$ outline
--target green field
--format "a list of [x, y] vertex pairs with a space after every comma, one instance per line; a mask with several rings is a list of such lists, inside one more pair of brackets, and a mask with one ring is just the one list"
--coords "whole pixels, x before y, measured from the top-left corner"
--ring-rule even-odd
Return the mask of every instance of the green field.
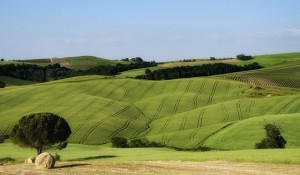
[[[101, 146], [70, 144], [66, 147], [68, 148], [60, 151], [54, 150], [47, 150], [52, 154], [59, 154], [62, 161], [88, 161], [97, 162], [101, 161], [114, 162], [151, 161], [196, 161], [194, 162], [213, 161], [217, 160], [220, 161], [247, 162], [258, 162], [300, 164], [300, 148], [277, 150], [279, 149], [261, 150], [216, 151], [210, 152], [202, 152], [180, 151], [164, 148], [110, 148], [109, 145]], [[23, 162], [27, 158], [35, 155], [35, 150], [29, 149], [24, 149], [16, 146], [10, 143], [0, 144], [0, 157], [12, 157], [18, 162]]]
[[[13, 85], [27, 85], [25, 86], [12, 86], [0, 90], [0, 135], [6, 135], [22, 116], [37, 112], [52, 112], [65, 118], [71, 126], [72, 133], [69, 139], [70, 147], [60, 152], [64, 160], [80, 160], [80, 158], [98, 156], [102, 161], [101, 156], [113, 156], [106, 160], [118, 161], [161, 160], [204, 161], [213, 160], [284, 163], [299, 163], [300, 133], [300, 122], [299, 57], [300, 53], [275, 55], [274, 61], [267, 60], [273, 58], [269, 55], [254, 57], [258, 62], [261, 58], [261, 63], [267, 67], [263, 69], [215, 76], [172, 80], [156, 81], [140, 80], [127, 78], [145, 70], [143, 69], [127, 71], [116, 77], [108, 77], [95, 75], [75, 77], [45, 83], [33, 84], [5, 77], [7, 82], [11, 81]], [[117, 149], [109, 148], [110, 139], [116, 136], [124, 137], [129, 139], [142, 138], [157, 142], [166, 146], [187, 149], [203, 147], [208, 147], [215, 151], [199, 153], [184, 151], [180, 152], [165, 148], [129, 149]], [[281, 128], [282, 134], [287, 141], [286, 150], [253, 150], [255, 143], [259, 142], [265, 135], [263, 128], [263, 123], [275, 123]], [[11, 156], [20, 161], [33, 152], [31, 150], [26, 150], [13, 146], [10, 151], [11, 143], [0, 144], [0, 157]], [[263, 85], [256, 82], [270, 82]], [[265, 81], [257, 81], [261, 78]], [[159, 155], [165, 155], [161, 159]], [[17, 154], [18, 150], [23, 153]]]
[[[288, 114], [299, 113], [300, 100], [299, 94], [282, 96], [251, 98], [240, 96], [242, 92], [250, 88], [249, 85], [232, 81], [208, 78], [198, 78], [163, 81], [149, 81], [128, 79], [108, 78], [93, 76], [85, 76], [39, 84], [19, 87], [11, 89], [6, 88], [0, 92], [1, 123], [0, 127], [2, 134], [8, 134], [11, 128], [21, 116], [36, 112], [50, 112], [55, 113], [67, 119], [73, 131], [69, 141], [73, 143], [88, 144], [100, 144], [109, 142], [111, 137], [118, 136], [130, 138], [146, 137], [151, 140], [170, 146], [185, 148], [192, 148], [200, 146], [213, 134], [231, 125], [245, 119], [266, 115]], [[244, 147], [231, 146], [235, 149], [244, 149]], [[259, 140], [254, 139], [252, 146]]]
[[28, 81], [15, 78], [4, 76], [0, 76], [0, 81], [5, 82], [6, 84], [6, 86], [20, 86], [25, 85], [36, 84], [36, 82]]

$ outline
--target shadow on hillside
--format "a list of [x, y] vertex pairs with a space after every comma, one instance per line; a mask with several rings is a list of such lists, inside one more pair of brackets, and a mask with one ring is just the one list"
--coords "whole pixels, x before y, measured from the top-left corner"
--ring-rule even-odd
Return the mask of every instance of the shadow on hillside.
[[103, 156], [98, 156], [86, 157], [74, 159], [69, 160], [72, 161], [83, 161], [90, 160], [101, 159], [114, 158], [118, 156], [110, 155], [105, 155]]
[[67, 165], [62, 165], [53, 167], [56, 169], [65, 168], [70, 168], [74, 167], [83, 166], [92, 165], [90, 164], [69, 164]]

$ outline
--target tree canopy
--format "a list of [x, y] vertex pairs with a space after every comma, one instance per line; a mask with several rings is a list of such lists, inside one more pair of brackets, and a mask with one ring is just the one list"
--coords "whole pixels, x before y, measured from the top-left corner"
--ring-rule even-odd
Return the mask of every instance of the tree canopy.
[[274, 124], [265, 124], [264, 127], [266, 133], [266, 137], [261, 140], [261, 142], [257, 143], [256, 142], [255, 148], [258, 149], [276, 148], [284, 148], [286, 143], [286, 141], [282, 136], [278, 127]]
[[[71, 130], [68, 124], [65, 119], [54, 114], [50, 113], [35, 113], [27, 116], [23, 116], [19, 121], [13, 128], [11, 132], [10, 137], [14, 143], [22, 147], [29, 147], [37, 149], [37, 154], [40, 154], [44, 148], [49, 148], [55, 144], [60, 143], [60, 145], [66, 146], [65, 142], [70, 135], [71, 134]], [[63, 148], [65, 147], [60, 147]]]

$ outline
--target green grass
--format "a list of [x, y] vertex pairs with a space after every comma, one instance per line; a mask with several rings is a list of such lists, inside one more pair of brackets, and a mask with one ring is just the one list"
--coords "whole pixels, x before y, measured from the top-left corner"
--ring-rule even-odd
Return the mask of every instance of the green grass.
[[6, 86], [20, 86], [25, 85], [36, 84], [36, 82], [28, 81], [15, 78], [11, 77], [4, 76], [0, 76], [0, 81], [5, 82], [6, 84]]
[[220, 77], [233, 80], [244, 82], [246, 82], [255, 86], [266, 86], [281, 87], [296, 88], [300, 88], [300, 83], [299, 79], [300, 75], [300, 61], [299, 64], [297, 64], [290, 66], [277, 66], [269, 68], [262, 69], [243, 72], [231, 73], [229, 74], [219, 75], [215, 77]]
[[[300, 128], [298, 127], [300, 124], [300, 112], [295, 114], [270, 115], [256, 117], [244, 120], [240, 122], [237, 122], [219, 132], [215, 135], [209, 138], [204, 144], [205, 146], [212, 147], [218, 149], [224, 150], [245, 149], [250, 149], [254, 148], [254, 143], [260, 142], [265, 136], [265, 131], [264, 133], [263, 127], [264, 123], [274, 123], [280, 127], [282, 136], [286, 139], [287, 143], [287, 147], [291, 148], [295, 148], [299, 147], [300, 141], [298, 138], [300, 138]], [[244, 139], [246, 135], [248, 139]]]
[[114, 60], [110, 60], [102, 58], [100, 58], [92, 56], [81, 56], [77, 57], [70, 57], [55, 59], [52, 61], [65, 64], [66, 66], [72, 69], [76, 69], [85, 70], [96, 66], [103, 65], [115, 65], [118, 63], [124, 64], [128, 64], [129, 62], [118, 61]]
[[[294, 94], [284, 94], [280, 96], [248, 98], [240, 95], [251, 87], [246, 84], [232, 81], [209, 78], [198, 78], [163, 81], [149, 81], [98, 76], [82, 76], [40, 84], [10, 88], [0, 91], [0, 114], [1, 118], [0, 129], [0, 134], [8, 134], [12, 127], [22, 116], [36, 112], [52, 112], [64, 117], [69, 123], [73, 132], [70, 138], [69, 143], [94, 144], [100, 144], [109, 142], [111, 137], [118, 136], [129, 138], [146, 137], [151, 140], [170, 146], [185, 148], [192, 148], [200, 146], [211, 136], [227, 127], [233, 122], [238, 122], [250, 118], [265, 115], [290, 114], [299, 113], [300, 107], [299, 92], [295, 91]], [[300, 146], [297, 141], [296, 146]]]
[[[299, 162], [299, 158], [288, 158], [283, 156], [299, 154], [300, 145], [299, 136], [300, 93], [299, 88], [298, 53], [278, 56], [261, 56], [262, 63], [267, 67], [263, 69], [211, 77], [181, 79], [161, 81], [149, 81], [124, 78], [144, 71], [144, 69], [131, 70], [122, 74], [118, 77], [92, 76], [82, 76], [44, 83], [21, 86], [7, 87], [0, 91], [0, 135], [8, 134], [14, 125], [22, 116], [37, 112], [52, 112], [65, 118], [71, 126], [72, 134], [68, 141], [72, 144], [84, 144], [95, 145], [108, 143], [112, 137], [118, 136], [130, 139], [135, 138], [144, 138], [172, 147], [187, 149], [206, 146], [216, 150], [243, 150], [222, 152], [196, 153], [199, 157], [208, 156], [204, 158], [193, 157], [191, 152], [181, 152], [177, 154], [174, 150], [164, 149], [129, 149], [125, 152], [121, 149], [114, 149], [105, 147], [74, 145], [74, 153], [66, 152], [63, 156], [67, 159], [77, 159], [88, 155], [75, 154], [77, 149], [93, 148], [107, 151], [108, 154], [91, 152], [89, 156], [114, 155], [110, 160], [158, 160], [159, 154], [167, 156], [161, 160], [172, 160], [179, 156], [179, 160], [215, 160], [275, 162], [287, 163], [292, 162]], [[282, 133], [287, 142], [285, 153], [277, 158], [273, 154], [278, 151], [280, 155], [282, 152], [278, 150], [251, 151], [256, 143], [264, 137], [264, 131], [261, 125], [265, 122], [274, 122], [279, 124], [282, 129]], [[268, 87], [269, 84], [254, 84], [241, 77], [245, 74], [249, 75], [251, 82], [257, 81], [255, 77], [267, 79], [277, 84], [273, 87]], [[239, 76], [239, 81], [234, 81], [227, 77], [232, 75]], [[141, 151], [140, 159], [131, 154]], [[266, 157], [254, 158], [260, 154], [265, 154]], [[117, 155], [112, 152], [121, 150]], [[269, 59], [275, 57], [272, 63]], [[92, 61], [90, 65], [97, 64]], [[225, 155], [231, 157], [225, 159]], [[233, 157], [228, 155], [233, 153]], [[290, 88], [293, 84], [294, 89]]]
[[[103, 161], [113, 162], [142, 161], [194, 161], [198, 162], [207, 161], [223, 161], [246, 162], [256, 162], [279, 163], [300, 164], [300, 148], [289, 149], [251, 150], [227, 151], [192, 152], [188, 151], [177, 151], [165, 148], [112, 148], [105, 146], [96, 146], [72, 144], [69, 144], [67, 148], [61, 151], [53, 150], [48, 151], [53, 154], [58, 153], [63, 161], [90, 161], [94, 162]], [[14, 159], [18, 162], [23, 162], [27, 158], [31, 156], [35, 156], [35, 150], [31, 149], [26, 149], [18, 147], [10, 143], [0, 144], [0, 157], [10, 157]]]

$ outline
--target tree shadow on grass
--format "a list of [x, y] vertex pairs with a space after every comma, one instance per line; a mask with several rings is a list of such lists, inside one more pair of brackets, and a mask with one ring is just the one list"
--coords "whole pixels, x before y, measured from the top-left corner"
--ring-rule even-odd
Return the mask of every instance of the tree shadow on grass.
[[74, 159], [68, 160], [71, 161], [83, 161], [90, 160], [101, 159], [114, 158], [118, 156], [110, 155], [105, 155], [103, 156], [96, 156], [86, 157]]

